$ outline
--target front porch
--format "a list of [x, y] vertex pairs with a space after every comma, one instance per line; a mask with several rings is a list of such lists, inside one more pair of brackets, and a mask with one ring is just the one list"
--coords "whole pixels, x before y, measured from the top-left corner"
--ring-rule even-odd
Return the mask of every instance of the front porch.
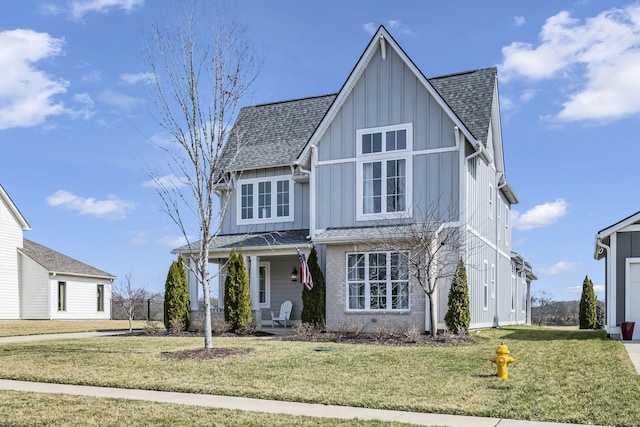
[[[288, 328], [300, 322], [302, 311], [302, 294], [304, 285], [300, 281], [300, 262], [296, 249], [308, 256], [309, 249], [308, 230], [296, 230], [292, 231], [224, 236], [217, 236], [211, 246], [209, 262], [218, 273], [212, 277], [210, 284], [212, 296], [217, 295], [217, 305], [212, 306], [212, 323], [216, 320], [224, 320], [224, 288], [226, 265], [230, 255], [236, 248], [241, 249], [249, 279], [251, 303], [257, 328], [265, 328], [266, 333], [271, 330], [271, 311], [279, 313], [281, 304], [288, 299], [293, 304]], [[202, 297], [202, 289], [195, 276], [188, 270], [188, 280], [192, 319], [197, 319], [202, 317], [199, 301]], [[185, 259], [185, 263], [189, 262], [189, 253], [182, 248], [180, 252]]]

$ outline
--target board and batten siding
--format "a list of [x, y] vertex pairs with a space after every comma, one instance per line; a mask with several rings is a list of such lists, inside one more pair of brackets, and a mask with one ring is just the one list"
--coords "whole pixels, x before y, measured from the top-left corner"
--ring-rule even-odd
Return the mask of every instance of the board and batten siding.
[[[110, 319], [111, 307], [110, 303], [111, 299], [111, 285], [107, 279], [102, 280], [95, 278], [61, 275], [56, 275], [49, 280], [50, 295], [49, 303], [51, 308], [51, 320], [68, 319]], [[66, 282], [66, 311], [58, 311], [58, 282]], [[97, 287], [98, 283], [104, 285], [104, 311], [100, 312], [97, 311]]]
[[615, 314], [614, 325], [609, 326], [618, 326], [620, 322], [626, 321], [625, 304], [626, 295], [625, 286], [627, 281], [626, 276], [626, 264], [627, 258], [640, 258], [640, 231], [621, 231], [616, 233], [616, 259], [615, 263], [616, 275], [616, 281], [615, 285], [616, 293], [616, 300], [613, 305]]
[[330, 227], [353, 227], [379, 224], [379, 221], [356, 221], [357, 167], [357, 147], [356, 130], [411, 123], [412, 127], [413, 153], [398, 152], [398, 158], [408, 154], [412, 165], [412, 201], [414, 215], [427, 212], [437, 203], [442, 214], [450, 214], [455, 218], [459, 213], [459, 156], [455, 146], [454, 123], [397, 54], [390, 49], [384, 62], [379, 52], [374, 55], [318, 144], [318, 166], [316, 170], [317, 193], [316, 214], [316, 228], [320, 230]]
[[245, 171], [240, 176], [233, 191], [224, 196], [220, 200], [221, 207], [228, 201], [226, 210], [221, 225], [220, 234], [225, 235], [232, 234], [296, 230], [309, 228], [309, 184], [292, 182], [293, 186], [293, 221], [261, 223], [254, 223], [240, 226], [237, 222], [238, 215], [237, 202], [237, 198], [240, 194], [240, 184], [243, 179], [270, 178], [279, 177], [286, 179], [291, 178], [291, 169], [286, 167], [281, 168], [275, 168]]
[[21, 255], [21, 318], [26, 319], [51, 319], [49, 302], [50, 298], [49, 291], [49, 272], [44, 268], [26, 255]]
[[19, 275], [18, 254], [17, 248], [22, 247], [23, 243], [23, 230], [19, 223], [13, 215], [4, 200], [0, 197], [0, 319], [19, 319], [20, 315]]

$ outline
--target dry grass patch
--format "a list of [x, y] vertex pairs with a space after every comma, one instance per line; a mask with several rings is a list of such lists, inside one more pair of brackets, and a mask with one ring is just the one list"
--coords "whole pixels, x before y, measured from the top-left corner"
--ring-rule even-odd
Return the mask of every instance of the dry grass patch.
[[[129, 328], [127, 320], [54, 320], [0, 320], [0, 337], [47, 334], [101, 331], [124, 330]], [[134, 321], [132, 326], [136, 329], [142, 329], [147, 321]]]
[[58, 394], [26, 393], [9, 391], [0, 391], [0, 425], [17, 426], [42, 426], [53, 425], [61, 427], [74, 426], [98, 426], [103, 427], [176, 425], [203, 426], [273, 426], [277, 427], [292, 426], [310, 427], [315, 426], [395, 427], [406, 426], [406, 424], [374, 421], [327, 419], [220, 409], [204, 408], [192, 406], [114, 399], [81, 397]]

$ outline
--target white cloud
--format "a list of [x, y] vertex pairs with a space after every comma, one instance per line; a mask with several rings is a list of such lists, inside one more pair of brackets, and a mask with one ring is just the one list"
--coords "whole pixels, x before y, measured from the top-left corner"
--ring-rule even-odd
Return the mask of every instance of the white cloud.
[[574, 262], [561, 261], [556, 263], [556, 264], [549, 268], [541, 268], [539, 273], [550, 276], [553, 276], [566, 273], [574, 273], [579, 264]]
[[187, 244], [187, 239], [183, 236], [164, 236], [158, 239], [158, 243], [162, 245], [170, 248], [173, 249]]
[[101, 72], [97, 70], [93, 70], [88, 73], [82, 76], [81, 80], [83, 81], [92, 82], [98, 82], [102, 81], [103, 75], [102, 77], [102, 72]]
[[363, 24], [363, 28], [368, 34], [373, 35], [377, 29], [378, 28], [374, 23], [370, 22]]
[[556, 222], [567, 213], [568, 205], [564, 199], [559, 199], [554, 202], [547, 203], [535, 206], [535, 207], [521, 214], [515, 210], [512, 213], [512, 226], [517, 229], [522, 230], [527, 230], [535, 228], [550, 226]]
[[522, 78], [531, 81], [565, 78], [567, 83], [562, 92], [568, 94], [559, 112], [550, 118], [554, 120], [570, 122], [583, 121], [608, 122], [640, 114], [640, 78], [640, 4], [636, 3], [622, 8], [612, 8], [583, 21], [573, 18], [569, 11], [563, 11], [547, 19], [540, 32], [538, 46], [518, 41], [502, 48], [503, 62], [499, 65], [502, 81], [507, 82], [513, 79]]
[[112, 219], [124, 219], [131, 210], [135, 209], [135, 203], [130, 201], [123, 200], [114, 195], [110, 195], [106, 200], [97, 200], [93, 198], [86, 198], [78, 196], [65, 190], [59, 190], [46, 199], [49, 206], [54, 207], [58, 207], [74, 211], [82, 215], [91, 215], [99, 218]]
[[528, 89], [530, 90], [526, 90], [521, 94], [520, 99], [521, 101], [526, 102], [533, 100], [536, 97], [537, 91], [532, 89]]
[[30, 127], [44, 123], [49, 116], [59, 115], [65, 112], [63, 103], [55, 100], [56, 95], [65, 93], [69, 83], [62, 79], [56, 78], [37, 68], [35, 64], [44, 59], [54, 57], [61, 53], [64, 40], [55, 38], [46, 33], [39, 33], [25, 28], [0, 32], [0, 67], [2, 74], [0, 81], [0, 130], [16, 127]]
[[105, 13], [114, 8], [118, 8], [123, 10], [128, 13], [144, 4], [144, 0], [75, 0], [71, 2], [70, 11], [73, 19], [80, 21], [86, 14], [91, 12], [100, 13]]
[[167, 148], [176, 147], [177, 143], [168, 132], [159, 132], [149, 137], [149, 141], [156, 146], [162, 148]]
[[94, 102], [90, 96], [86, 93], [78, 93], [73, 95], [73, 101], [80, 105], [76, 108], [67, 110], [68, 114], [73, 118], [81, 118], [85, 120], [89, 120], [95, 114], [95, 110], [93, 110]]
[[161, 188], [178, 189], [186, 185], [187, 181], [186, 177], [178, 177], [172, 174], [154, 178], [148, 181], [143, 182], [142, 186], [149, 188]]
[[520, 27], [526, 24], [526, 20], [525, 17], [521, 16], [514, 16], [513, 19], [513, 25], [517, 27]]
[[148, 84], [154, 77], [153, 73], [149, 72], [142, 72], [134, 74], [125, 73], [120, 75], [120, 79], [125, 82], [129, 84], [134, 84], [142, 82]]
[[[577, 286], [572, 286], [567, 288], [567, 292], [574, 293], [582, 293], [582, 284], [581, 284]], [[595, 285], [593, 286], [594, 290], [594, 293], [599, 294], [604, 294], [605, 290], [605, 286], [603, 285]]]
[[98, 95], [97, 99], [102, 102], [113, 107], [124, 110], [132, 110], [143, 105], [145, 103], [144, 99], [134, 97], [118, 91], [108, 89], [103, 91]]

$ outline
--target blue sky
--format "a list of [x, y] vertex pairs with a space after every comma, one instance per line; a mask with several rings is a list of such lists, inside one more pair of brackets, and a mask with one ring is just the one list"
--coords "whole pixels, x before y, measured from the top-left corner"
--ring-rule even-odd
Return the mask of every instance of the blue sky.
[[[544, 2], [501, 0], [489, 2], [465, 1], [231, 1], [224, 5], [244, 27], [263, 64], [246, 105], [338, 92], [378, 25], [383, 24], [427, 77], [493, 66], [498, 66], [506, 172], [521, 202], [513, 208], [513, 248], [531, 262], [539, 278], [532, 289], [548, 291], [556, 300], [579, 299], [582, 281], [587, 274], [603, 297], [604, 263], [593, 260], [594, 233], [639, 210], [637, 171], [640, 146], [636, 132], [640, 124], [640, 2], [604, 2], [593, 0]], [[152, 22], [162, 23], [175, 15], [175, 3], [167, 0], [25, 0], [0, 4], [0, 182], [33, 228], [25, 237], [121, 277], [130, 272], [136, 284], [161, 292], [172, 257], [170, 250], [182, 243], [181, 233], [163, 212], [144, 165], [162, 162], [161, 154], [152, 142], [167, 139], [149, 113], [153, 108], [144, 73], [149, 71], [141, 53]]]

